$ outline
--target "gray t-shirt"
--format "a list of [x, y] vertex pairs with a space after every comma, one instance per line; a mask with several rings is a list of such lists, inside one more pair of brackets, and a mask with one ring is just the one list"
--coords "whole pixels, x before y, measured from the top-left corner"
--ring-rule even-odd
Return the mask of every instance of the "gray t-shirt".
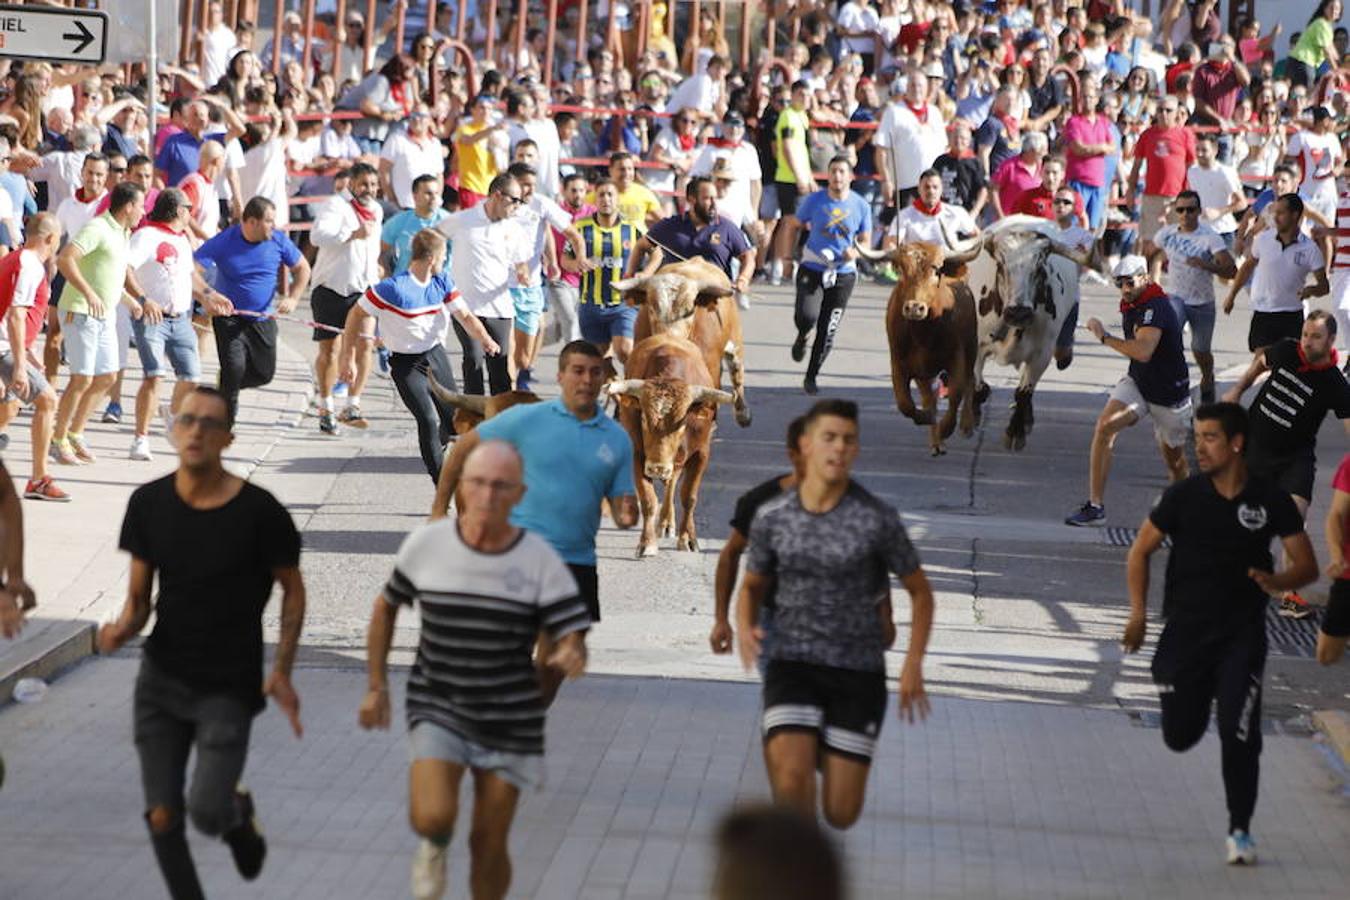
[[766, 660], [789, 660], [862, 671], [884, 671], [883, 635], [877, 611], [879, 598], [888, 595], [889, 573], [903, 577], [917, 570], [921, 564], [896, 510], [853, 482], [834, 509], [822, 514], [805, 511], [795, 488], [764, 504], [751, 522], [747, 569], [753, 573], [775, 577], [774, 608], [764, 619], [765, 635], [762, 652]]

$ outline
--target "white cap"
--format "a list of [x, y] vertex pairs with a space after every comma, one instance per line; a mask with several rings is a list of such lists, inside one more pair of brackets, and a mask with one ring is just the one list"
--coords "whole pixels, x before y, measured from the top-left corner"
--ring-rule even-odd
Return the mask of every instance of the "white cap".
[[1117, 278], [1130, 277], [1146, 273], [1148, 269], [1146, 260], [1141, 255], [1128, 255], [1123, 257], [1115, 267], [1112, 275]]

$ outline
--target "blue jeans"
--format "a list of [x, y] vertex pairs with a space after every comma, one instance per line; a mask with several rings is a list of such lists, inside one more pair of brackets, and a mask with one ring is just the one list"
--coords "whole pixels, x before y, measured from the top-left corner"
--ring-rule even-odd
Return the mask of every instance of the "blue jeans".
[[173, 318], [165, 317], [160, 323], [150, 324], [141, 319], [132, 321], [132, 328], [144, 373], [148, 379], [166, 375], [165, 358], [179, 380], [196, 382], [201, 380], [201, 368], [197, 340], [190, 313], [183, 313]]
[[1088, 218], [1090, 230], [1095, 231], [1099, 228], [1106, 213], [1107, 197], [1107, 188], [1103, 186], [1095, 186], [1076, 181], [1069, 181], [1070, 186], [1083, 198], [1085, 210]]

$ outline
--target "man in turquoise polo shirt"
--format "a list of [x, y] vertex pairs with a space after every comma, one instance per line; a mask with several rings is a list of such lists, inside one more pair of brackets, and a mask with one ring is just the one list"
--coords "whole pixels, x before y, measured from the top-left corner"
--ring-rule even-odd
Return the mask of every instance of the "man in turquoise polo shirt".
[[[381, 252], [392, 261], [390, 274], [395, 276], [407, 271], [412, 259], [412, 239], [421, 230], [434, 227], [451, 213], [442, 207], [442, 188], [440, 179], [431, 175], [420, 175], [412, 181], [414, 207], [400, 212], [386, 220], [381, 233]], [[447, 272], [449, 267], [449, 252], [440, 271]]]
[[[568, 565], [586, 602], [592, 623], [600, 621], [595, 545], [603, 500], [608, 498], [615, 526], [626, 529], [634, 526], [639, 517], [632, 474], [632, 445], [624, 428], [597, 405], [604, 376], [603, 355], [588, 341], [572, 341], [562, 348], [559, 359], [560, 399], [515, 406], [486, 421], [460, 439], [445, 459], [430, 518], [443, 518], [457, 489], [464, 460], [482, 440], [503, 440], [514, 446], [524, 462], [526, 494], [512, 512], [511, 523], [537, 533], [548, 541]], [[561, 681], [547, 667], [540, 671], [545, 700], [550, 703]], [[538, 659], [547, 659], [551, 649], [541, 637]]]

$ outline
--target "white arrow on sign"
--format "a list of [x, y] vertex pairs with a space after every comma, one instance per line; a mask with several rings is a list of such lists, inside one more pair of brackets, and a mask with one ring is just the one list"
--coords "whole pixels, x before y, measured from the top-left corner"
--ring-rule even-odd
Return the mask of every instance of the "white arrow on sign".
[[42, 6], [17, 6], [0, 4], [0, 57], [12, 57], [91, 64], [101, 63], [105, 58], [108, 33], [106, 12]]

